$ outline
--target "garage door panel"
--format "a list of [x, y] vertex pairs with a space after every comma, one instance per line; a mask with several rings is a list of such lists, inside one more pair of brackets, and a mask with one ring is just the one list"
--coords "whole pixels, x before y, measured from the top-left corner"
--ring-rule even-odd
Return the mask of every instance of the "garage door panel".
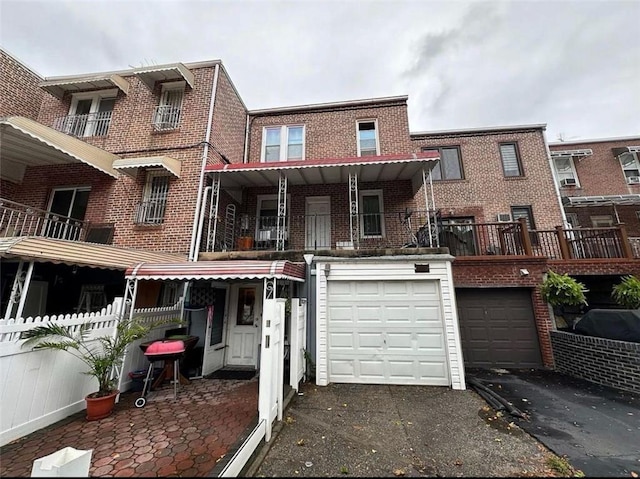
[[505, 288], [465, 289], [456, 289], [464, 362], [467, 367], [481, 367], [534, 368], [541, 367], [542, 363], [531, 298], [531, 290], [524, 288]]
[[336, 382], [391, 384], [422, 384], [449, 385], [444, 332], [438, 285], [436, 281], [389, 281], [362, 280], [358, 281], [328, 281], [328, 348], [329, 381]]

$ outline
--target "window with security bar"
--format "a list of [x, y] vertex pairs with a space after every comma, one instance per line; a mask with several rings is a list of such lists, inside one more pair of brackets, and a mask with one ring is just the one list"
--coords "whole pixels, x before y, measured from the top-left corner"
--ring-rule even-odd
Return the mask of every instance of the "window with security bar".
[[117, 94], [114, 90], [109, 90], [91, 93], [85, 93], [75, 94], [72, 98], [69, 114], [65, 117], [57, 118], [54, 123], [54, 129], [76, 137], [106, 136], [108, 132]]
[[518, 150], [517, 143], [513, 142], [514, 143], [500, 143], [500, 151], [504, 176], [507, 177], [518, 177], [523, 176], [522, 167]]
[[557, 175], [558, 180], [561, 187], [572, 186], [578, 186], [577, 176], [572, 156], [560, 156], [554, 158], [554, 164]]
[[184, 82], [177, 82], [163, 85], [160, 101], [154, 113], [153, 124], [157, 130], [170, 130], [177, 129], [180, 121], [184, 92]]
[[143, 198], [143, 202], [138, 205], [136, 216], [136, 223], [152, 225], [162, 224], [164, 220], [168, 193], [170, 176], [165, 171], [148, 171]]
[[628, 184], [640, 184], [640, 163], [637, 153], [628, 152], [620, 155], [619, 157], [620, 161], [626, 180]]

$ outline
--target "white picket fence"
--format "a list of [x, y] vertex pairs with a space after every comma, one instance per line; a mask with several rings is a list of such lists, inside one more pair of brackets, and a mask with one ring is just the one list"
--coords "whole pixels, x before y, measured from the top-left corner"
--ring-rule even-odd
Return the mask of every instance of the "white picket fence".
[[[34, 350], [30, 347], [23, 347], [24, 340], [20, 340], [20, 333], [53, 321], [75, 330], [88, 321], [92, 324], [89, 338], [113, 334], [118, 318], [128, 312], [122, 310], [122, 297], [117, 299], [99, 312], [9, 319], [0, 321], [0, 446], [54, 423], [85, 408], [85, 396], [97, 389], [97, 383], [93, 377], [82, 374], [87, 369], [85, 364], [67, 352], [47, 350]], [[148, 363], [138, 345], [140, 342], [163, 337], [166, 329], [176, 327], [176, 325], [165, 325], [151, 331], [147, 338], [130, 345], [122, 370], [121, 391], [126, 391], [130, 386], [129, 371], [147, 367]], [[133, 316], [149, 322], [179, 318], [181, 313], [181, 303], [170, 307], [133, 310]]]

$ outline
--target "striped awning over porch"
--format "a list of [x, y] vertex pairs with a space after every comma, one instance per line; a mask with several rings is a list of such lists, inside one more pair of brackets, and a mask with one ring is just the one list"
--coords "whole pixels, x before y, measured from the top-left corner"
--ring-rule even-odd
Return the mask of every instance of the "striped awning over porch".
[[125, 277], [129, 279], [150, 280], [245, 280], [271, 278], [303, 282], [305, 278], [305, 264], [292, 262], [284, 260], [278, 261], [242, 260], [228, 260], [226, 261], [207, 261], [172, 263], [141, 263], [126, 270]]

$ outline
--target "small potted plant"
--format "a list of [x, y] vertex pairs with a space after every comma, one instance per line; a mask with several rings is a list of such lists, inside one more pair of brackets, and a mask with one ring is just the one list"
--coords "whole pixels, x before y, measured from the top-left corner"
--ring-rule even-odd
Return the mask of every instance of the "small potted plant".
[[543, 299], [553, 307], [554, 316], [561, 327], [571, 327], [577, 318], [581, 313], [584, 306], [588, 304], [584, 293], [588, 292], [584, 284], [566, 274], [559, 274], [549, 270], [545, 279], [541, 287], [541, 292]]
[[49, 323], [22, 333], [21, 338], [26, 340], [22, 347], [34, 344], [33, 349], [49, 349], [66, 351], [84, 362], [88, 369], [84, 374], [94, 376], [98, 382], [98, 390], [86, 396], [87, 411], [86, 416], [89, 421], [102, 419], [110, 415], [115, 405], [115, 400], [119, 392], [116, 382], [112, 378], [112, 373], [122, 365], [126, 348], [132, 343], [145, 337], [152, 328], [164, 323], [142, 324], [138, 320], [126, 318], [118, 321], [115, 334], [111, 334], [92, 338], [90, 334], [91, 322], [83, 323], [76, 332], [70, 332], [69, 328], [55, 323]]
[[640, 309], [640, 280], [631, 274], [627, 276], [623, 277], [622, 281], [614, 286], [612, 290], [612, 297], [614, 301], [625, 309]]

